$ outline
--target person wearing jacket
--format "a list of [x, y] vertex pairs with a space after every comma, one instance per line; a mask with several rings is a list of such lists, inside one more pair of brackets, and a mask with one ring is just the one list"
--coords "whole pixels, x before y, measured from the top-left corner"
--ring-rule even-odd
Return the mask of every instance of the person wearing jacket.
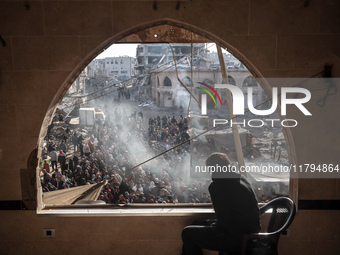
[[[244, 234], [259, 232], [261, 228], [260, 219], [260, 215], [257, 200], [254, 192], [250, 184], [246, 178], [238, 173], [234, 172], [231, 167], [229, 159], [225, 153], [212, 153], [206, 161], [206, 166], [216, 170], [212, 174], [212, 181], [208, 188], [210, 193], [216, 217], [216, 220], [204, 220], [194, 222], [193, 225], [188, 226], [183, 229], [182, 234], [183, 246], [182, 255], [202, 255], [202, 249], [220, 251], [225, 251], [231, 253], [236, 253], [240, 251], [242, 244]], [[228, 169], [224, 173], [221, 169]]]
[[56, 150], [54, 149], [56, 148], [52, 148], [52, 150], [49, 154], [51, 162], [52, 167], [52, 171], [56, 171], [54, 170], [57, 169], [58, 155]]

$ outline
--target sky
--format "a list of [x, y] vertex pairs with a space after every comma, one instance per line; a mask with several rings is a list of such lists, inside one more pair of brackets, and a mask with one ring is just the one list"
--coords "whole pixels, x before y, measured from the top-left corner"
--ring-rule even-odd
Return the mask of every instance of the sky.
[[113, 44], [102, 53], [97, 56], [96, 59], [102, 59], [108, 57], [115, 57], [124, 56], [126, 55], [132, 57], [136, 57], [136, 49], [138, 44]]
[[[97, 56], [96, 59], [102, 59], [108, 57], [114, 57], [125, 56], [136, 57], [136, 49], [138, 44], [134, 44], [130, 43], [132, 44], [113, 44], [102, 53]], [[211, 52], [216, 52], [216, 46], [210, 46], [213, 44], [208, 44], [208, 47]], [[222, 52], [226, 52], [223, 48], [222, 51]]]

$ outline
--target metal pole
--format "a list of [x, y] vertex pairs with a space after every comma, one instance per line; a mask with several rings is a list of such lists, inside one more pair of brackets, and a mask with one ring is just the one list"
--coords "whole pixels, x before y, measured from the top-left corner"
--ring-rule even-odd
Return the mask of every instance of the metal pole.
[[[235, 116], [233, 114], [232, 99], [231, 92], [227, 89], [225, 90], [226, 94], [228, 107], [230, 119], [234, 120], [233, 121], [232, 129], [237, 158], [239, 168], [243, 167], [244, 169], [245, 164], [242, 149], [242, 147], [238, 130], [237, 125], [234, 123], [238, 121], [237, 120]], [[228, 84], [228, 78], [226, 69], [222, 53], [221, 47], [217, 45], [216, 44], [221, 70], [224, 84]], [[241, 173], [246, 177], [247, 177], [246, 171]]]

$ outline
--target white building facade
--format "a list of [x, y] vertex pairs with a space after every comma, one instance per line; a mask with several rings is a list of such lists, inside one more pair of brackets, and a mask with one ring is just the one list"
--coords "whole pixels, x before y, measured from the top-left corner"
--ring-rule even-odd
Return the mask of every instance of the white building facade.
[[[187, 108], [190, 99], [190, 95], [180, 83], [177, 78], [176, 73], [174, 68], [151, 76], [152, 97], [158, 106], [168, 108]], [[200, 88], [207, 88], [198, 82], [202, 82], [211, 86], [214, 88], [216, 84], [222, 84], [222, 75], [220, 70], [198, 69], [194, 69], [192, 73], [188, 70], [182, 70], [179, 74], [179, 78], [187, 87], [196, 98], [198, 100], [200, 100], [201, 94], [204, 93]], [[235, 85], [241, 89], [246, 97], [247, 95], [247, 88], [252, 86], [253, 100], [253, 104], [254, 106], [265, 100], [266, 96], [262, 88], [248, 70], [245, 69], [241, 70], [237, 70], [229, 70], [228, 75], [229, 84]], [[225, 90], [220, 89], [216, 89], [222, 100], [224, 105], [226, 102]], [[245, 100], [245, 108], [248, 108], [247, 100]], [[209, 104], [214, 107], [213, 101]], [[221, 106], [218, 102], [217, 107], [220, 108]], [[191, 104], [196, 104], [193, 100]], [[216, 96], [213, 97], [217, 100]]]
[[105, 68], [108, 76], [126, 76], [129, 78], [135, 75], [134, 69], [135, 65], [135, 58], [126, 56], [122, 56], [124, 57], [113, 57], [105, 58], [104, 60], [105, 64]]
[[94, 59], [88, 66], [89, 71], [88, 74], [90, 77], [97, 76], [123, 77], [128, 79], [135, 75], [135, 69], [136, 59], [132, 57], [126, 56], [123, 56], [119, 57], [110, 57], [102, 59]]

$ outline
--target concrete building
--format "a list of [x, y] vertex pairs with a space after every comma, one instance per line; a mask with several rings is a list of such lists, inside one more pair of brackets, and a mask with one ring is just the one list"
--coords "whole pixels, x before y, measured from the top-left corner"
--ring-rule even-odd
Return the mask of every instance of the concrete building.
[[[95, 1], [34, 0], [28, 1], [0, 1], [1, 36], [0, 41], [0, 119], [0, 212], [1, 224], [0, 254], [117, 254], [128, 255], [133, 254], [166, 255], [181, 254], [181, 230], [195, 219], [212, 216], [208, 213], [185, 208], [179, 213], [170, 212], [164, 208], [147, 213], [141, 211], [110, 213], [102, 209], [64, 209], [44, 211], [38, 179], [41, 149], [47, 129], [58, 105], [71, 85], [81, 72], [104, 48], [129, 36], [129, 42], [137, 43], [196, 42], [216, 42], [226, 48], [242, 61], [254, 77], [279, 78], [308, 78], [323, 71], [325, 63], [333, 64], [332, 76], [340, 79], [340, 2], [335, 0], [317, 1], [255, 1], [251, 0], [239, 1], [200, 0], [184, 1], [113, 1], [101, 0]], [[308, 178], [291, 173], [291, 196], [299, 210], [286, 236], [280, 237], [279, 255], [333, 255], [340, 254], [339, 238], [340, 234], [340, 177], [329, 178], [323, 173], [316, 173]], [[311, 99], [306, 106], [313, 116], [305, 116], [298, 109], [290, 108], [284, 118], [297, 119], [299, 126], [284, 129], [290, 163], [297, 166], [308, 164], [339, 164], [340, 92], [329, 95], [321, 108], [320, 105], [328, 88], [315, 86]], [[55, 238], [48, 238], [43, 235], [43, 229], [55, 229]], [[267, 84], [263, 88], [268, 94], [275, 85]]]
[[122, 56], [120, 57], [109, 57], [102, 59], [95, 59], [86, 67], [89, 69], [88, 74], [89, 77], [96, 76], [112, 76], [130, 78], [130, 77], [135, 75], [135, 66], [136, 62], [135, 58], [126, 56]]
[[113, 76], [130, 78], [130, 77], [135, 75], [134, 69], [135, 67], [135, 59], [132, 57], [124, 56], [122, 57], [113, 57], [105, 58], [104, 61], [105, 70], [106, 70], [108, 76]]
[[173, 59], [173, 55], [175, 55], [175, 58], [178, 59], [182, 57], [190, 56], [192, 51], [194, 55], [199, 56], [206, 55], [205, 44], [200, 43], [196, 43], [192, 45], [187, 43], [176, 43], [171, 46], [171, 48], [169, 44], [142, 44], [137, 46], [137, 53], [136, 51], [137, 59], [137, 63], [136, 68], [140, 73], [144, 72], [146, 68], [151, 68], [157, 65], [162, 65], [170, 63]]
[[95, 76], [105, 76], [107, 75], [107, 71], [105, 67], [105, 59], [94, 59], [87, 67], [89, 70], [88, 74], [90, 77]]

